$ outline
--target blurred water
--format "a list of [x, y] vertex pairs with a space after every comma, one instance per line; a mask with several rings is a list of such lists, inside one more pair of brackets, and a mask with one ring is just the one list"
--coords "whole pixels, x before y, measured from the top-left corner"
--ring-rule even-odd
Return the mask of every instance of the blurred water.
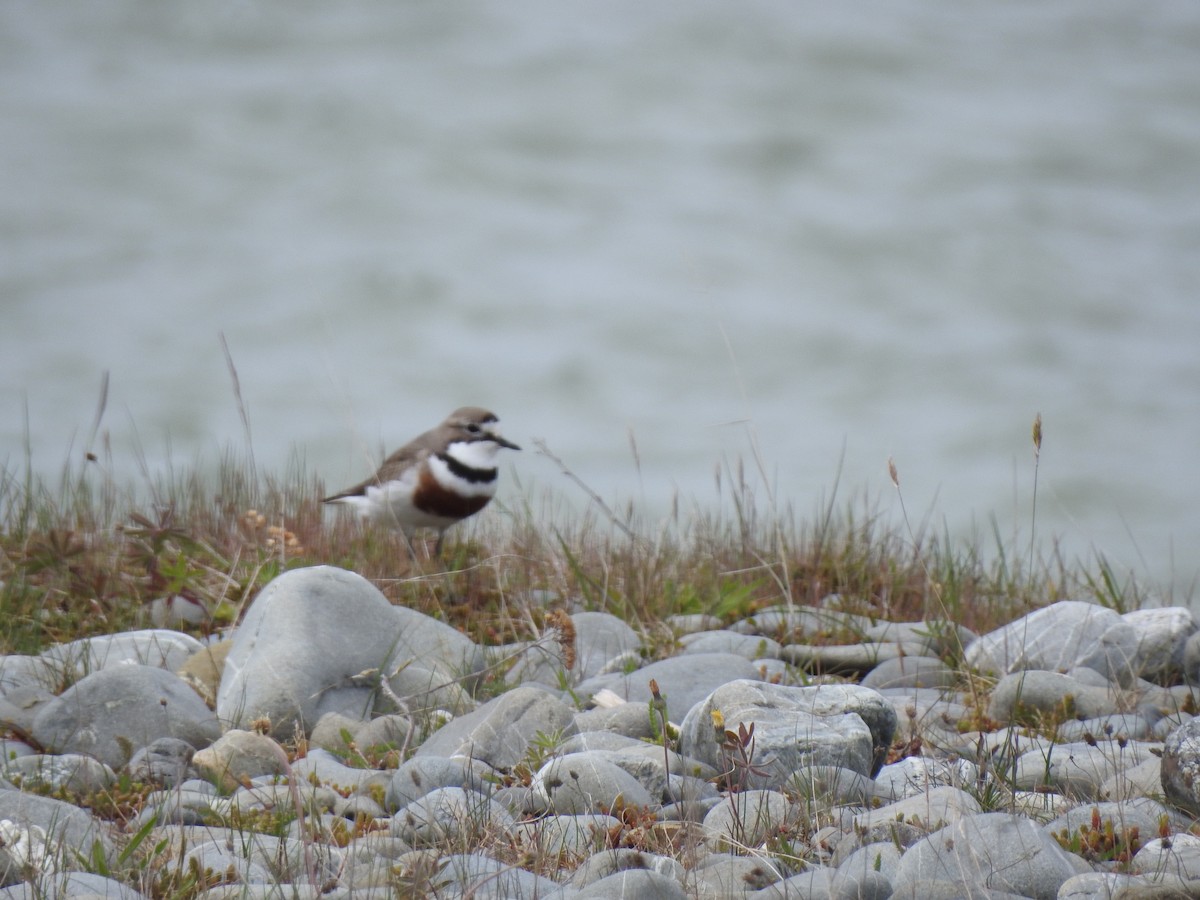
[[[0, 459], [21, 467], [27, 435], [36, 468], [51, 475], [86, 443], [103, 371], [112, 373], [105, 423], [119, 476], [138, 478], [137, 453], [152, 467], [216, 459], [243, 434], [218, 335], [224, 332], [237, 367], [260, 467], [281, 470], [295, 447], [332, 488], [361, 478], [374, 459], [465, 402], [494, 407], [514, 440], [542, 437], [594, 489], [662, 516], [675, 492], [703, 507], [715, 504], [714, 465], [750, 453], [751, 422], [777, 496], [805, 516], [836, 488], [896, 514], [885, 461], [895, 457], [910, 514], [957, 534], [1028, 529], [1033, 468], [1029, 428], [1037, 411], [1046, 419], [1036, 528], [1071, 557], [1097, 552], [1184, 598], [1198, 573], [1200, 408], [1200, 6], [1192, 2], [932, 5], [914, 2], [605, 3], [603, 10], [554, 3], [59, 2], [7, 0], [0, 14]], [[523, 481], [573, 490], [547, 459], [528, 452], [511, 458]]]

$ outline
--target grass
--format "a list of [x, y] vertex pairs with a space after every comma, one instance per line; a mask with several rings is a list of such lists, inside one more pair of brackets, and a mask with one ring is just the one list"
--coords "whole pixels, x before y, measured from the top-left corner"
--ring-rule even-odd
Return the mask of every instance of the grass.
[[[826, 502], [805, 520], [753, 486], [760, 481], [740, 463], [717, 470], [720, 513], [674, 509], [666, 520], [651, 524], [597, 501], [584, 513], [568, 512], [558, 495], [523, 490], [513, 508], [490, 510], [450, 534], [443, 557], [410, 556], [398, 538], [322, 508], [323, 485], [296, 459], [280, 474], [263, 473], [251, 458], [227, 453], [213, 476], [174, 470], [131, 487], [115, 484], [109, 458], [89, 452], [50, 481], [35, 475], [31, 459], [21, 469], [0, 468], [0, 654], [34, 654], [55, 643], [153, 626], [155, 601], [178, 596], [204, 612], [198, 622], [171, 626], [204, 637], [234, 624], [264, 585], [287, 570], [321, 563], [350, 568], [377, 584], [390, 600], [449, 623], [479, 643], [558, 642], [567, 656], [573, 648], [563, 601], [617, 615], [645, 637], [648, 657], [667, 657], [678, 651], [665, 620], [681, 614], [707, 614], [727, 624], [777, 605], [816, 606], [836, 594], [838, 610], [890, 621], [925, 620], [953, 635], [955, 624], [983, 633], [1059, 599], [1088, 597], [1117, 610], [1136, 608], [1143, 600], [1134, 583], [1122, 584], [1102, 558], [1095, 570], [1065, 562], [1054, 546], [1039, 556], [1033, 540], [1005, 543], [996, 529], [989, 544], [961, 543], [908, 522], [896, 467], [890, 468], [903, 516], [902, 528], [870, 501]], [[190, 897], [223, 879], [220, 874], [171, 867], [143, 828], [126, 845], [120, 864], [143, 869], [138, 879], [156, 896]], [[693, 854], [691, 832], [626, 809], [604, 846]], [[752, 768], [753, 723], [723, 733], [726, 769], [721, 776], [731, 798]], [[1123, 859], [1135, 836], [1093, 831], [1059, 838], [1102, 859]], [[130, 819], [147, 788], [125, 780], [85, 805], [121, 810], [117, 820]], [[773, 838], [776, 858], [796, 861], [813, 821]], [[648, 710], [665, 761], [674, 736], [662, 701]], [[963, 682], [981, 725], [988, 684], [975, 676]], [[899, 728], [892, 757], [921, 753], [920, 741]], [[552, 872], [562, 860], [532, 860], [508, 847], [515, 866]], [[533, 749], [524, 773], [554, 751], [550, 737]], [[805, 642], [842, 642], [853, 634], [804, 634]], [[504, 689], [500, 666], [483, 696]], [[417, 865], [402, 877], [420, 881], [431, 876]], [[995, 808], [1011, 804], [1011, 791], [990, 798]], [[407, 744], [385, 757], [393, 767], [410, 748]], [[766, 470], [756, 457], [750, 471]], [[1034, 439], [1040, 452], [1040, 419]], [[303, 754], [302, 740], [290, 752]]]
[[565, 513], [552, 495], [522, 500], [519, 507], [459, 527], [440, 560], [408, 560], [397, 538], [322, 509], [323, 485], [295, 461], [282, 476], [256, 476], [252, 463], [229, 454], [211, 479], [187, 470], [148, 480], [137, 489], [115, 486], [99, 459], [64, 469], [55, 485], [24, 471], [0, 470], [0, 598], [7, 620], [0, 651], [31, 654], [55, 642], [147, 626], [153, 600], [178, 595], [199, 602], [210, 614], [190, 631], [210, 632], [230, 624], [268, 581], [287, 569], [325, 563], [353, 569], [379, 585], [389, 599], [444, 620], [486, 645], [534, 637], [545, 611], [530, 596], [578, 597], [590, 609], [609, 611], [650, 633], [671, 614], [706, 613], [728, 622], [781, 603], [812, 605], [835, 593], [843, 610], [894, 621], [950, 620], [980, 633], [1057, 599], [1087, 595], [1116, 608], [1135, 608], [1142, 599], [1120, 585], [1104, 561], [1097, 572], [1069, 568], [1055, 552], [1026, 566], [1010, 566], [1011, 548], [955, 545], [949, 537], [897, 529], [866, 502], [822, 509], [808, 522], [761, 511], [742, 471], [720, 480], [734, 511], [730, 518], [701, 512], [686, 520], [679, 512], [651, 530], [610, 513]]

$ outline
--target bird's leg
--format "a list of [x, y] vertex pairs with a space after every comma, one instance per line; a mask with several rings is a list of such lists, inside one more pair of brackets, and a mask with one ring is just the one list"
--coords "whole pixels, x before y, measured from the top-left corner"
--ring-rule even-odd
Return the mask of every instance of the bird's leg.
[[433, 554], [435, 558], [440, 559], [444, 536], [445, 534], [445, 529], [439, 529], [438, 535]]

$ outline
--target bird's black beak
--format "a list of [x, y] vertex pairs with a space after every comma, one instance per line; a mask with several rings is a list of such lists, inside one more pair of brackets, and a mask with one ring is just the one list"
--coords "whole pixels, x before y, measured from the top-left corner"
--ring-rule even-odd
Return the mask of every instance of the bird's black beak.
[[501, 447], [520, 451], [521, 448], [517, 445], [494, 433], [489, 433], [489, 439]]

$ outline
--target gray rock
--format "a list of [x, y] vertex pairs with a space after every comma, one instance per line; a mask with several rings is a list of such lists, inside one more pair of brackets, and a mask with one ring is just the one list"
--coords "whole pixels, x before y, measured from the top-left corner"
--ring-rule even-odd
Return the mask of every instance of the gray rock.
[[152, 666], [174, 672], [192, 655], [204, 647], [199, 641], [187, 634], [167, 629], [149, 629], [137, 631], [91, 637], [53, 646], [43, 652], [40, 657], [61, 678], [81, 677], [108, 667], [134, 665]]
[[410, 719], [400, 714], [390, 714], [374, 718], [355, 732], [355, 740], [361, 749], [382, 748], [387, 747], [397, 749], [403, 748], [412, 738], [414, 727]]
[[582, 697], [588, 697], [605, 688], [611, 690], [623, 699], [635, 704], [647, 704], [651, 698], [649, 683], [651, 679], [656, 680], [667, 703], [669, 720], [679, 722], [690, 710], [720, 686], [739, 679], [758, 679], [758, 671], [753, 662], [737, 655], [721, 653], [717, 654], [700, 654], [666, 659], [647, 665], [628, 675], [614, 674], [598, 676], [581, 683], [576, 692]]
[[877, 797], [891, 799], [899, 799], [924, 793], [929, 787], [946, 785], [958, 788], [972, 788], [980, 777], [978, 767], [968, 760], [932, 757], [907, 757], [892, 764], [884, 766], [876, 776], [875, 780]]
[[[426, 856], [436, 868], [436, 873], [416, 896], [449, 897], [469, 897], [473, 900], [558, 900], [567, 896], [569, 890], [549, 879], [492, 858], [481, 853], [466, 853], [443, 856], [440, 851], [429, 851], [433, 856]], [[403, 868], [408, 859], [402, 857], [395, 862]]]
[[1117, 687], [1112, 685], [1109, 689], [1085, 684], [1070, 676], [1054, 672], [1031, 669], [1004, 676], [994, 688], [988, 706], [988, 715], [997, 721], [1007, 723], [1032, 714], [1045, 714], [1061, 717], [1065, 715], [1093, 718], [1111, 713], [1117, 703]]
[[716, 690], [686, 716], [680, 730], [680, 752], [724, 772], [730, 768], [729, 752], [722, 749], [721, 739], [713, 723], [713, 712], [723, 715], [723, 729], [737, 733], [740, 726], [754, 724], [753, 768], [742, 773], [747, 787], [770, 789], [790, 783], [798, 772], [811, 765], [835, 765], [872, 775], [883, 763], [897, 720], [892, 706], [875, 691], [853, 685], [824, 685], [816, 687], [791, 687], [745, 680], [729, 683]]
[[668, 617], [665, 621], [666, 626], [677, 636], [721, 629], [723, 623], [719, 617], [707, 614], [679, 614]]
[[[1149, 877], [1105, 872], [1079, 874], [1067, 880], [1060, 888], [1057, 896], [1059, 900], [1113, 900], [1117, 898], [1124, 900], [1131, 900], [1135, 896], [1142, 896], [1164, 900], [1176, 895], [1170, 893], [1171, 886]], [[1138, 888], [1146, 888], [1157, 892], [1143, 895], [1135, 893]], [[1182, 892], [1178, 897], [1185, 898], [1191, 895]]]
[[146, 900], [146, 895], [114, 879], [96, 874], [81, 872], [48, 872], [35, 879], [33, 883], [26, 883], [6, 888], [0, 892], [0, 900], [44, 900], [48, 898], [63, 900], [70, 898], [85, 898], [109, 900]]
[[416, 757], [465, 755], [500, 769], [509, 769], [525, 758], [531, 745], [541, 736], [552, 736], [565, 733], [572, 726], [575, 710], [541, 687], [524, 685], [505, 692], [472, 712], [454, 719], [428, 738], [416, 751]]
[[958, 676], [938, 658], [917, 656], [899, 656], [881, 662], [864, 676], [861, 682], [861, 686], [880, 690], [905, 687], [948, 688], [954, 685]]
[[281, 775], [287, 771], [289, 764], [287, 754], [279, 744], [271, 738], [254, 732], [232, 729], [209, 747], [194, 754], [192, 764], [205, 778], [223, 786], [227, 790], [232, 790], [247, 780], [262, 775]]
[[644, 869], [668, 876], [682, 883], [686, 875], [686, 871], [681, 863], [669, 857], [627, 848], [601, 850], [592, 854], [575, 870], [570, 879], [570, 884], [578, 888], [582, 888], [618, 872], [630, 870]]
[[1123, 615], [1123, 620], [1134, 629], [1137, 641], [1136, 646], [1137, 673], [1145, 678], [1159, 679], [1184, 670], [1185, 647], [1190, 637], [1197, 632], [1197, 623], [1191, 610], [1184, 607], [1169, 607], [1134, 610]]
[[891, 836], [886, 829], [899, 822], [915, 825], [926, 832], [951, 824], [965, 816], [978, 813], [982, 810], [975, 797], [958, 788], [945, 785], [929, 788], [923, 792], [855, 816], [853, 820], [854, 828], [863, 834], [868, 842], [887, 840]]
[[1126, 768], [1130, 768], [1152, 758], [1157, 746], [1140, 742], [1126, 742], [1124, 747], [1117, 741], [1102, 741], [1094, 745], [1087, 743], [1055, 744], [1045, 750], [1034, 750], [1019, 756], [1013, 775], [1013, 784], [1019, 790], [1041, 790], [1047, 788], [1079, 798], [1098, 799], [1101, 787], [1106, 779]]
[[370, 768], [348, 766], [330, 752], [313, 747], [304, 758], [296, 760], [291, 766], [291, 776], [306, 782], [319, 784], [333, 789], [343, 795], [368, 791], [373, 787], [385, 792], [394, 777], [393, 772]]
[[85, 810], [59, 800], [13, 790], [0, 790], [0, 821], [8, 820], [21, 828], [37, 827], [47, 835], [54, 846], [61, 848], [62, 868], [74, 868], [92, 865], [91, 858], [97, 851], [111, 864], [115, 857], [114, 847], [106, 825]]
[[863, 773], [842, 767], [817, 764], [809, 766], [796, 772], [794, 777], [789, 783], [789, 787], [802, 797], [835, 804], [866, 805], [880, 795], [875, 782]]
[[876, 871], [853, 875], [823, 868], [814, 868], [759, 890], [745, 894], [746, 900], [885, 900], [892, 895], [891, 884]]
[[235, 850], [232, 844], [208, 842], [196, 846], [187, 851], [183, 859], [182, 870], [186, 872], [193, 865], [210, 880], [231, 881], [230, 875], [240, 884], [269, 884], [274, 881], [268, 869], [264, 866], [248, 859], [246, 855]]
[[599, 753], [584, 752], [553, 758], [537, 772], [531, 785], [535, 799], [548, 811], [561, 814], [608, 813], [621, 808], [648, 808], [655, 804], [650, 794], [634, 777]]
[[386, 792], [385, 805], [387, 809], [397, 810], [410, 804], [432, 790], [443, 787], [459, 787], [488, 795], [499, 777], [487, 766], [472, 759], [461, 756], [446, 758], [431, 756], [427, 757], [414, 757], [401, 764], [394, 772]]
[[0, 695], [6, 695], [18, 688], [37, 688], [43, 691], [51, 691], [61, 689], [57, 674], [40, 656], [17, 654], [0, 655]]
[[53, 791], [62, 790], [84, 794], [106, 789], [116, 781], [116, 775], [110, 767], [87, 755], [67, 753], [59, 755], [42, 754], [18, 757], [0, 764], [0, 775], [25, 790], [46, 789]]
[[637, 633], [623, 620], [609, 613], [597, 612], [578, 612], [571, 616], [576, 632], [576, 665], [573, 671], [576, 678], [580, 681], [606, 671], [611, 661], [631, 652], [640, 650], [642, 642]]
[[1161, 768], [1162, 785], [1167, 801], [1194, 815], [1200, 815], [1200, 719], [1191, 719], [1169, 735], [1163, 745]]
[[1152, 733], [1152, 726], [1143, 716], [1131, 713], [1118, 713], [1091, 718], [1071, 720], [1061, 724], [1057, 731], [1059, 740], [1066, 742], [1085, 740], [1089, 737], [1104, 740], [1122, 737], [1135, 740], [1147, 739]]
[[1097, 800], [1117, 801], [1144, 798], [1159, 800], [1165, 799], [1162, 783], [1161, 761], [1159, 757], [1152, 756], [1141, 763], [1122, 769], [1105, 779], [1096, 795]]
[[582, 733], [612, 732], [635, 739], [654, 738], [656, 728], [652, 725], [647, 703], [631, 702], [608, 708], [597, 708], [575, 713], [573, 730]]
[[895, 887], [891, 896], [895, 900], [1029, 900], [1025, 895], [999, 890], [991, 889], [984, 884], [967, 880], [935, 879]]
[[391, 821], [391, 833], [415, 845], [444, 844], [450, 842], [457, 846], [476, 842], [486, 833], [509, 828], [514, 822], [512, 815], [500, 804], [481, 793], [456, 787], [445, 787], [434, 789], [396, 812]]
[[1026, 669], [1054, 671], [1083, 666], [1093, 669], [1115, 682], [1126, 684], [1136, 675], [1139, 634], [1115, 611], [1094, 604], [1078, 601], [1059, 601], [981, 637], [967, 647], [964, 658], [966, 664], [976, 669], [1004, 674]]
[[134, 780], [168, 787], [172, 787], [192, 776], [191, 761], [195, 751], [191, 744], [177, 738], [164, 737], [156, 740], [136, 752], [129, 762], [129, 773]]
[[781, 792], [763, 790], [750, 790], [730, 794], [707, 814], [702, 822], [707, 844], [717, 852], [757, 847], [769, 835], [779, 833], [788, 823], [791, 816], [791, 804]]
[[220, 728], [214, 715], [192, 689], [175, 674], [162, 669], [141, 665], [126, 665], [98, 670], [82, 679], [39, 710], [33, 725], [33, 735], [40, 744], [56, 752], [76, 752], [88, 754], [115, 768], [125, 766], [135, 751], [163, 737], [179, 738], [196, 747], [203, 747], [220, 737]]
[[746, 635], [726, 630], [717, 630], [682, 636], [679, 640], [683, 654], [714, 653], [730, 653], [754, 661], [766, 658], [779, 658], [782, 647], [777, 641], [758, 635]]
[[259, 718], [269, 719], [273, 736], [291, 737], [298, 725], [307, 732], [328, 711], [366, 720], [375, 708], [391, 711], [385, 695], [378, 688], [379, 678], [386, 673], [392, 691], [414, 709], [442, 706], [461, 709], [470, 704], [464, 692], [484, 665], [483, 654], [473, 642], [449, 626], [408, 608], [392, 606], [376, 588], [357, 574], [325, 565], [285, 572], [261, 590], [235, 633], [217, 695], [218, 717], [235, 727], [245, 727]]
[[894, 877], [903, 853], [892, 840], [866, 844], [850, 852], [837, 865], [838, 871], [853, 875], [863, 876], [870, 872], [876, 872], [883, 875], [890, 882]]
[[789, 644], [781, 648], [780, 658], [792, 665], [816, 673], [857, 674], [866, 673], [876, 668], [882, 663], [906, 655], [900, 644], [865, 641], [859, 643], [840, 645], [812, 644]]
[[709, 898], [741, 897], [751, 892], [777, 883], [794, 873], [779, 860], [765, 855], [739, 856], [727, 854], [711, 854], [688, 873], [685, 883], [690, 896]]
[[507, 830], [520, 849], [536, 858], [557, 858], [564, 854], [571, 858], [584, 858], [605, 849], [608, 834], [612, 829], [621, 827], [621, 821], [607, 814], [587, 813], [576, 815], [549, 815], [531, 821], [515, 823]]
[[[1148, 841], [1138, 850], [1133, 859], [1132, 867], [1135, 872], [1159, 876], [1165, 874], [1183, 879], [1200, 880], [1200, 837], [1185, 832], [1171, 835], [1167, 840], [1156, 838]], [[1143, 829], [1141, 833], [1146, 836], [1156, 833], [1156, 829], [1152, 830]]]
[[938, 880], [960, 880], [1040, 900], [1054, 900], [1061, 884], [1074, 875], [1090, 870], [1083, 861], [1066, 853], [1034, 823], [1020, 817], [1003, 813], [984, 813], [965, 818], [930, 835], [912, 846], [901, 859], [893, 885], [897, 892]]
[[644, 869], [631, 869], [621, 871], [594, 882], [575, 895], [580, 900], [625, 900], [630, 897], [639, 900], [681, 900], [687, 896], [680, 882], [667, 875]]
[[19, 734], [30, 734], [37, 714], [44, 705], [54, 700], [55, 694], [40, 685], [34, 684], [22, 684], [9, 687], [0, 698], [0, 725]]

